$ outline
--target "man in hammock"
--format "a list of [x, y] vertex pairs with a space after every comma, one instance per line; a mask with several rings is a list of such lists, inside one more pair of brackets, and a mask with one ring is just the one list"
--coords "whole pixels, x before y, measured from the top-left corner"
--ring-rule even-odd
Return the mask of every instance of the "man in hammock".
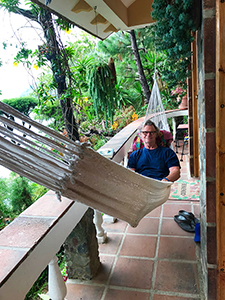
[[128, 167], [138, 173], [145, 176], [164, 181], [171, 181], [173, 182], [179, 179], [180, 175], [180, 164], [177, 156], [175, 152], [170, 148], [157, 145], [157, 137], [159, 134], [159, 130], [155, 124], [151, 120], [147, 120], [144, 124], [141, 130], [141, 138], [144, 143], [144, 148], [135, 151], [130, 154], [128, 162]]

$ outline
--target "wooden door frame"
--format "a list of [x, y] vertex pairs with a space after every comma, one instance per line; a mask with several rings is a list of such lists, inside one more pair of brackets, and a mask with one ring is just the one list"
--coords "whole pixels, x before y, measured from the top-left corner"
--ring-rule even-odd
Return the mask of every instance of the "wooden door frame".
[[196, 32], [193, 32], [192, 34], [194, 38], [194, 42], [193, 40], [191, 47], [192, 53], [192, 106], [192, 110], [193, 130], [192, 134], [193, 140], [193, 167], [194, 175], [195, 177], [199, 177], [199, 128], [198, 107], [198, 95], [197, 74], [197, 57]]
[[218, 269], [217, 284], [217, 300], [221, 300], [225, 299], [225, 227], [225, 157], [225, 85], [225, 13], [225, 2], [218, 0], [216, 2], [216, 217], [217, 239], [217, 265]]

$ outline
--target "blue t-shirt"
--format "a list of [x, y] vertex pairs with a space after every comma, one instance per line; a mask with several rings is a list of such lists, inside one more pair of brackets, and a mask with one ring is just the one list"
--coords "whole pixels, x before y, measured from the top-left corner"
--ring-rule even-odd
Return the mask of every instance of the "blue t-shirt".
[[176, 166], [180, 166], [180, 164], [176, 154], [172, 149], [165, 147], [160, 146], [155, 149], [151, 150], [144, 148], [138, 150], [133, 152], [130, 156], [128, 162], [128, 168], [134, 168], [136, 172], [148, 177], [161, 180], [165, 177], [169, 175], [169, 168]]

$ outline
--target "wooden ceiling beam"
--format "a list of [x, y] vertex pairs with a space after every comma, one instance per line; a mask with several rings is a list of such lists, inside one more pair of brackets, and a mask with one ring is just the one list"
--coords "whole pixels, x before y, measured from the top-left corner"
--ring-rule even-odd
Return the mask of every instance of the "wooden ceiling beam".
[[83, 0], [79, 0], [79, 2], [73, 7], [71, 11], [75, 12], [76, 13], [83, 12], [81, 11], [89, 12], [94, 9], [88, 4], [88, 3]]
[[103, 31], [107, 33], [108, 32], [118, 32], [118, 29], [117, 29], [111, 24]]
[[101, 24], [107, 24], [108, 22], [102, 15], [98, 14], [97, 14], [95, 18], [90, 22], [92, 25]]

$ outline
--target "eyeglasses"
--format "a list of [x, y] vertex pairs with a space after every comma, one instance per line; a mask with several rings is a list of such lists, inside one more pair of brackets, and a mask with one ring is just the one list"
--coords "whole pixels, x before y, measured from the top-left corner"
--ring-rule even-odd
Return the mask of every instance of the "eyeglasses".
[[145, 136], [149, 135], [148, 134], [152, 136], [153, 135], [157, 132], [155, 131], [142, 131], [141, 133]]

